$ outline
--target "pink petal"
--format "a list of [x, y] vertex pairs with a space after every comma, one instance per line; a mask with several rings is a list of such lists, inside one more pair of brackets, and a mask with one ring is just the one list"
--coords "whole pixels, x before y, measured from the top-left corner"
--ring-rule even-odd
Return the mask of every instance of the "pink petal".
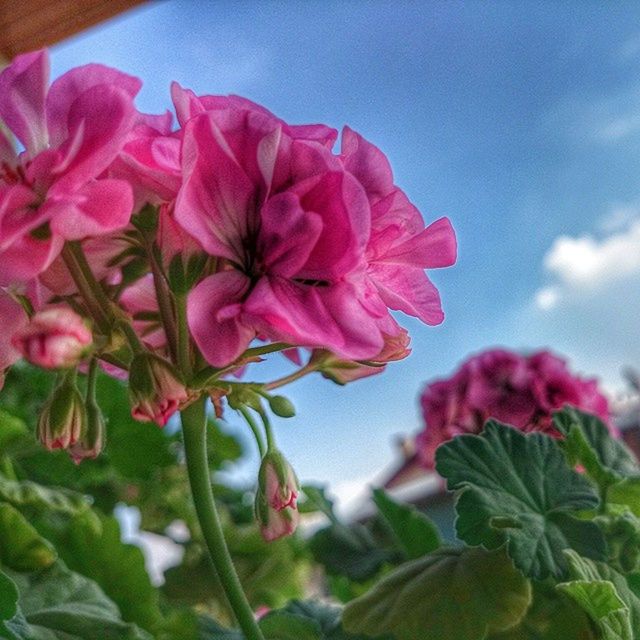
[[177, 197], [175, 208], [175, 219], [211, 254], [237, 261], [242, 263], [244, 256], [243, 241], [249, 236], [249, 227], [255, 225], [255, 188], [231, 151], [212, 114], [203, 114], [189, 121], [185, 130], [183, 146], [183, 173], [185, 181]]
[[111, 163], [121, 149], [136, 117], [136, 113], [128, 93], [122, 89], [106, 85], [96, 85], [81, 93], [70, 106], [67, 115], [69, 137], [60, 148], [61, 160], [55, 171], [60, 176], [49, 191], [49, 196], [65, 195], [81, 186], [86, 182], [102, 173]]
[[421, 268], [412, 268], [404, 265], [386, 264], [377, 263], [370, 266], [368, 273], [378, 289], [382, 299], [391, 309], [398, 310], [418, 318], [427, 324], [432, 325], [440, 324], [444, 318], [439, 294], [436, 288]]
[[51, 221], [51, 231], [67, 240], [79, 240], [87, 237], [105, 235], [124, 228], [128, 223], [132, 214], [133, 199], [131, 187], [125, 180], [103, 179], [88, 184], [71, 198], [67, 200], [60, 201], [57, 205]]
[[374, 319], [364, 309], [358, 300], [354, 287], [346, 283], [326, 287], [305, 285], [274, 277], [261, 279], [256, 285], [243, 307], [246, 315], [255, 318], [257, 328], [275, 340], [280, 340], [299, 346], [327, 348], [342, 357], [353, 359], [371, 358], [379, 353], [383, 345], [382, 337]]
[[370, 210], [366, 195], [353, 176], [342, 172], [331, 172], [304, 181], [294, 186], [291, 190], [298, 194], [303, 209], [314, 212], [322, 218], [323, 230], [299, 276], [304, 279], [333, 280], [339, 279], [357, 267], [363, 256], [365, 247], [369, 239], [370, 221]]
[[378, 261], [384, 262], [410, 264], [422, 268], [432, 268], [447, 267], [452, 265], [456, 262], [457, 248], [455, 232], [448, 218], [441, 218], [430, 225], [420, 233], [397, 245], [386, 252], [383, 256], [379, 257]]
[[394, 188], [392, 171], [389, 162], [384, 153], [357, 133], [348, 127], [344, 127], [342, 134], [341, 153], [346, 169], [358, 179], [365, 189], [370, 200], [374, 201], [384, 197]]
[[54, 81], [49, 90], [46, 102], [47, 121], [51, 138], [51, 146], [60, 146], [66, 138], [73, 134], [71, 123], [73, 119], [71, 112], [78, 109], [74, 106], [75, 101], [88, 91], [98, 86], [110, 87], [120, 91], [130, 98], [129, 103], [136, 96], [140, 89], [142, 84], [139, 79], [112, 68], [98, 64], [89, 64], [72, 69]]
[[301, 208], [299, 199], [294, 193], [286, 192], [275, 196], [269, 199], [261, 212], [261, 220], [260, 233], [258, 240], [258, 253], [263, 256], [265, 268], [271, 272], [287, 277], [294, 277], [306, 263], [322, 231], [323, 225], [322, 219], [316, 212], [306, 212]]
[[255, 330], [242, 323], [240, 317], [240, 304], [250, 285], [249, 279], [238, 271], [227, 271], [214, 274], [201, 282], [189, 293], [187, 312], [190, 331], [197, 345], [208, 362], [214, 366], [221, 367], [233, 362], [244, 352], [256, 334]]
[[61, 251], [63, 243], [62, 239], [53, 237], [47, 240], [41, 240], [35, 239], [29, 235], [24, 235], [4, 250], [0, 250], [0, 286], [7, 286], [13, 284], [26, 282], [45, 270], [53, 261]]
[[32, 190], [21, 184], [17, 184], [0, 191], [0, 249], [5, 249], [23, 235], [28, 233], [42, 224], [49, 218], [45, 207], [37, 207], [37, 198]]
[[22, 143], [31, 157], [35, 155], [47, 146], [48, 139], [45, 115], [45, 99], [49, 75], [49, 59], [46, 51], [42, 50], [17, 56], [13, 61], [0, 75], [0, 118]]

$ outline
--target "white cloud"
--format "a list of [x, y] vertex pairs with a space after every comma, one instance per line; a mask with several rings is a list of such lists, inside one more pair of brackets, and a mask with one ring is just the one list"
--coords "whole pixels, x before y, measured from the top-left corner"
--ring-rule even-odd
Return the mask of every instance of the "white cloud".
[[626, 230], [613, 233], [599, 240], [590, 234], [578, 237], [562, 236], [557, 238], [544, 258], [544, 268], [554, 276], [563, 289], [590, 290], [598, 289], [603, 285], [635, 274], [640, 273], [640, 220], [635, 220]]
[[558, 304], [560, 297], [560, 293], [557, 287], [553, 286], [545, 287], [537, 291], [535, 295], [535, 302], [538, 307], [543, 310], [549, 310], [553, 308]]
[[637, 203], [615, 204], [611, 206], [608, 212], [599, 222], [598, 227], [603, 233], [608, 234], [628, 228], [631, 223], [640, 218], [640, 204], [636, 202]]

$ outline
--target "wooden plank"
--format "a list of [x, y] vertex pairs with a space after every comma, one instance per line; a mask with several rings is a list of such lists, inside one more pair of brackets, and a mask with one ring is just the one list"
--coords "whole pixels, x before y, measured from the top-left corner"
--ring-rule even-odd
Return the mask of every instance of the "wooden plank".
[[8, 60], [21, 53], [52, 45], [144, 2], [146, 0], [0, 0], [0, 56]]

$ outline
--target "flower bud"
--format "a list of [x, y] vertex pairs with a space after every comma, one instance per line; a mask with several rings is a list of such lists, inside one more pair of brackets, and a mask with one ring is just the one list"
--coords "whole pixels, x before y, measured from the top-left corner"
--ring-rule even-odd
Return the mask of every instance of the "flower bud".
[[256, 497], [255, 510], [256, 518], [259, 524], [262, 536], [267, 542], [271, 542], [285, 536], [291, 535], [297, 528], [299, 521], [299, 513], [296, 509], [287, 507], [281, 510], [277, 510], [270, 506], [263, 491], [258, 491]]
[[77, 443], [83, 431], [86, 427], [87, 417], [84, 401], [74, 381], [67, 379], [55, 390], [40, 414], [37, 427], [38, 440], [49, 450], [66, 449]]
[[129, 389], [132, 408], [132, 415], [136, 420], [156, 422], [160, 426], [164, 426], [171, 417], [189, 397], [184, 384], [179, 380], [170, 364], [160, 357], [150, 353], [140, 353], [135, 356], [131, 364], [129, 374]]
[[265, 496], [269, 506], [277, 511], [281, 511], [287, 508], [297, 509], [297, 501], [299, 490], [299, 484], [294, 471], [286, 459], [280, 451], [269, 451], [263, 458], [259, 473], [259, 489]]
[[92, 342], [92, 333], [85, 323], [82, 317], [69, 308], [61, 307], [53, 307], [38, 312], [31, 318], [30, 322], [16, 332], [12, 338], [12, 343], [16, 350], [20, 352], [24, 358], [35, 365], [46, 369], [69, 368], [75, 366], [87, 352]]
[[86, 406], [87, 421], [85, 427], [81, 433], [79, 439], [69, 448], [69, 454], [77, 465], [85, 459], [95, 459], [101, 452], [104, 447], [105, 437], [105, 426], [104, 419], [100, 410], [96, 403], [89, 401]]
[[295, 416], [295, 408], [292, 402], [284, 396], [280, 395], [277, 395], [268, 397], [268, 402], [272, 412], [279, 417], [288, 418]]

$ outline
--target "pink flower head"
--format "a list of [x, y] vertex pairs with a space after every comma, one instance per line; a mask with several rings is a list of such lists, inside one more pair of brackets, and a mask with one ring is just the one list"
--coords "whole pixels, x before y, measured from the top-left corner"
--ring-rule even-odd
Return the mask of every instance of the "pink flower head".
[[595, 380], [580, 378], [569, 371], [565, 361], [548, 351], [542, 351], [526, 356], [503, 349], [495, 349], [483, 352], [468, 359], [451, 378], [433, 382], [427, 385], [421, 397], [425, 428], [417, 437], [418, 450], [425, 465], [432, 469], [435, 451], [439, 445], [459, 434], [480, 432], [488, 419], [492, 418], [526, 431], [542, 431], [553, 436], [559, 436], [552, 424], [552, 413], [567, 404], [596, 415], [608, 424], [610, 416], [607, 398], [599, 391]]
[[162, 427], [166, 424], [171, 416], [190, 398], [183, 383], [179, 381], [170, 364], [160, 357], [153, 354], [144, 352], [135, 356], [130, 366], [129, 379], [129, 389], [132, 408], [132, 416], [137, 420], [147, 422], [152, 421]]
[[377, 318], [372, 317], [361, 300], [363, 257], [369, 235], [370, 213], [365, 191], [325, 146], [318, 142], [290, 137], [277, 119], [258, 111], [232, 108], [198, 114], [187, 122], [184, 133], [183, 158], [184, 183], [176, 200], [175, 219], [211, 254], [225, 261], [218, 272], [199, 283], [189, 296], [188, 314], [191, 333], [208, 361], [215, 366], [225, 366], [239, 357], [256, 335], [301, 346], [326, 347], [340, 356], [353, 359], [372, 357], [382, 349], [383, 341]]
[[133, 204], [131, 188], [125, 181], [100, 177], [117, 156], [136, 118], [132, 100], [140, 88], [140, 80], [107, 67], [91, 64], [71, 70], [59, 78], [48, 89], [49, 61], [45, 50], [18, 56], [0, 75], [0, 118], [25, 149], [17, 154], [0, 131], [0, 284], [23, 282], [44, 271], [60, 251], [65, 240], [79, 240], [89, 236], [103, 235], [125, 227], [129, 220]]
[[51, 307], [38, 312], [34, 315], [26, 326], [15, 332], [12, 338], [12, 343], [15, 349], [19, 351], [25, 359], [37, 366], [47, 369], [68, 368], [76, 365], [87, 352], [93, 340], [91, 332], [82, 317], [69, 308], [65, 307]]

